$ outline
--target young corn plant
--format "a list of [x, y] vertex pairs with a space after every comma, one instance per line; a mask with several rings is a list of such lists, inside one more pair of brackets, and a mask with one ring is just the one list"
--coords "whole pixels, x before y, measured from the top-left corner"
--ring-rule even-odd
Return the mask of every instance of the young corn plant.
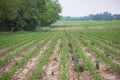
[[81, 80], [79, 79], [80, 73], [84, 71], [84, 66], [78, 63], [76, 64], [74, 64], [74, 70], [77, 72], [78, 76], [78, 80]]

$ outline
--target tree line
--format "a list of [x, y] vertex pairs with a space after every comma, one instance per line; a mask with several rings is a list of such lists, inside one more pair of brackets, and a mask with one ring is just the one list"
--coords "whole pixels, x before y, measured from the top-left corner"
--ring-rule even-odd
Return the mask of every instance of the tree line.
[[37, 26], [49, 26], [53, 23], [60, 18], [59, 14], [61, 11], [61, 7], [58, 1], [59, 0], [0, 0], [0, 31], [14, 31], [12, 32], [19, 30], [24, 30], [31, 31], [35, 30]]
[[60, 20], [120, 20], [120, 14], [114, 14], [112, 15], [111, 13], [107, 12], [102, 12], [104, 13], [91, 14], [87, 16], [81, 17], [74, 17], [66, 16], [68, 17], [64, 17]]

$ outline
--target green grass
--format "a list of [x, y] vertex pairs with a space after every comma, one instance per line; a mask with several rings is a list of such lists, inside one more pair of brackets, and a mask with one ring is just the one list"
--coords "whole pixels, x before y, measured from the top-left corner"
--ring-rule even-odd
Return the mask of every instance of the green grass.
[[71, 26], [75, 27], [73, 26], [78, 26], [81, 27], [79, 26], [84, 27], [97, 26], [104, 26], [108, 27], [113, 26], [119, 26], [120, 28], [120, 21], [58, 21], [57, 23], [53, 24], [53, 26], [58, 27], [73, 27]]
[[[13, 34], [11, 33], [9, 34], [9, 33], [8, 34], [7, 33], [5, 35], [2, 35], [0, 36], [0, 48], [5, 48], [11, 46], [12, 45], [18, 44], [20, 42], [25, 40], [33, 36], [35, 36], [38, 35], [39, 33], [36, 33], [35, 35], [33, 31], [32, 33], [25, 33], [25, 34], [24, 33], [15, 33], [15, 34]], [[11, 34], [11, 35], [10, 34]]]

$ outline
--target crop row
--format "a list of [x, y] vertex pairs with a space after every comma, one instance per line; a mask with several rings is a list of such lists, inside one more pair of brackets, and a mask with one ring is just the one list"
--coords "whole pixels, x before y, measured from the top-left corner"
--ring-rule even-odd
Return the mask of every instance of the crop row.
[[7, 72], [4, 74], [3, 75], [0, 79], [1, 80], [9, 80], [16, 71], [18, 69], [22, 67], [34, 54], [44, 45], [45, 45], [46, 41], [47, 43], [48, 41], [51, 37], [53, 35], [49, 34], [49, 36], [45, 36], [48, 38], [44, 38], [41, 43], [40, 42], [36, 48], [35, 48], [25, 56], [19, 61], [17, 65], [13, 65], [11, 70]]
[[[26, 35], [19, 36], [19, 34], [18, 35], [16, 34], [18, 36], [12, 37], [11, 39], [9, 37], [7, 39], [3, 41], [0, 41], [1, 44], [0, 44], [0, 48], [4, 48], [15, 44], [25, 40], [27, 40], [37, 35], [36, 34], [32, 34], [30, 35], [30, 33]], [[6, 41], [6, 40], [8, 40]]]
[[76, 48], [83, 60], [86, 65], [87, 68], [95, 80], [101, 80], [100, 76], [97, 74], [97, 70], [96, 69], [93, 65], [91, 61], [90, 63], [90, 61], [85, 55], [81, 48], [78, 44], [78, 43], [75, 38], [76, 37], [73, 37], [70, 33], [69, 36], [70, 38], [74, 44]]
[[80, 35], [81, 37], [86, 39], [89, 40], [90, 40], [90, 42], [94, 45], [95, 44], [102, 48], [104, 48], [106, 51], [116, 55], [116, 56], [120, 56], [120, 53], [118, 52], [114, 49], [110, 48], [109, 45], [103, 43], [99, 40], [92, 36], [88, 37], [90, 36], [84, 35]]
[[9, 47], [0, 53], [0, 56], [3, 56], [11, 51], [15, 50], [14, 49], [19, 47], [25, 44], [30, 43], [30, 42], [35, 40], [41, 37], [42, 36], [44, 35], [42, 34], [39, 35], [32, 38], [30, 36], [30, 40], [29, 38], [26, 40], [22, 41], [17, 44], [12, 45], [14, 46]]
[[60, 36], [55, 36], [54, 39], [53, 39], [51, 44], [50, 45], [44, 53], [44, 55], [43, 55], [41, 60], [38, 66], [37, 65], [37, 69], [36, 69], [31, 77], [31, 80], [36, 80], [40, 78], [42, 70], [48, 59], [48, 58], [50, 55], [59, 37]]
[[120, 49], [120, 45], [116, 44], [114, 44], [110, 41], [106, 40], [103, 38], [102, 38], [99, 36], [93, 33], [91, 34], [92, 33], [88, 34], [85, 34], [91, 37], [93, 37], [98, 40], [103, 42], [105, 44], [109, 46], [113, 46], [112, 47]]
[[95, 47], [88, 41], [84, 38], [79, 36], [79, 35], [76, 34], [75, 36], [77, 36], [77, 38], [78, 38], [86, 45], [93, 51], [100, 57], [107, 63], [112, 67], [112, 69], [119, 73], [120, 73], [120, 70], [119, 65], [118, 65], [112, 61], [112, 59], [108, 57], [103, 53], [100, 51]]
[[63, 80], [67, 80], [67, 54], [66, 56], [67, 52], [66, 43], [66, 38], [65, 33], [63, 33], [62, 38], [62, 42], [61, 46], [62, 50], [62, 68], [61, 79]]
[[[117, 30], [111, 30], [113, 31], [109, 30], [104, 30], [100, 31], [102, 30], [98, 31], [92, 30], [93, 31], [83, 32], [83, 33], [88, 35], [91, 36], [92, 36], [110, 45], [114, 47], [116, 47], [120, 48], [119, 44], [118, 46], [119, 42], [120, 38], [119, 39], [119, 31]], [[118, 37], [116, 37], [117, 35]]]
[[37, 39], [26, 45], [20, 49], [13, 53], [9, 55], [2, 60], [0, 61], [0, 65], [3, 65], [7, 63], [8, 61], [16, 56], [17, 56], [24, 51], [32, 46], [37, 43], [43, 38], [45, 37], [43, 36], [41, 37], [40, 37]]

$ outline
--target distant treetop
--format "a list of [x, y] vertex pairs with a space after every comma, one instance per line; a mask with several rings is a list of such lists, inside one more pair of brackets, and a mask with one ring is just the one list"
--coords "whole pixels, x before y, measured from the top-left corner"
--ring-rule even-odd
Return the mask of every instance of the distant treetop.
[[120, 14], [114, 14], [112, 15], [111, 13], [107, 12], [102, 12], [104, 13], [91, 14], [87, 16], [79, 17], [73, 17], [67, 16], [68, 17], [63, 17], [60, 19], [66, 21], [67, 20], [120, 20]]

